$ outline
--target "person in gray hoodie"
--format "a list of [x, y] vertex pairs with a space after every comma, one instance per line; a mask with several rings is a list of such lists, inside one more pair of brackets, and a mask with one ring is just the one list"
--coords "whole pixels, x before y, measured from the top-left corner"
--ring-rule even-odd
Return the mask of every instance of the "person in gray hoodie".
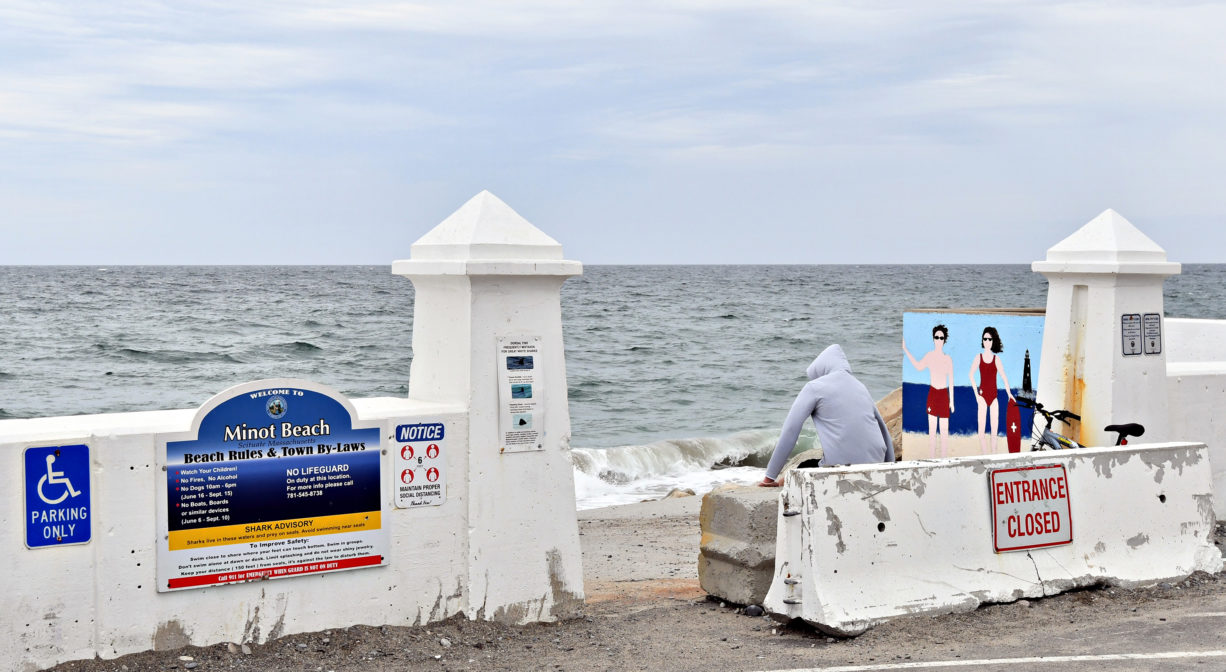
[[780, 473], [795, 446], [805, 418], [812, 417], [824, 454], [819, 466], [893, 462], [895, 458], [893, 444], [885, 422], [866, 387], [852, 375], [850, 365], [841, 347], [832, 343], [807, 368], [808, 382], [802, 389], [794, 402], [784, 423], [780, 437], [767, 467], [765, 479], [758, 485], [765, 487], [777, 487], [781, 485]]

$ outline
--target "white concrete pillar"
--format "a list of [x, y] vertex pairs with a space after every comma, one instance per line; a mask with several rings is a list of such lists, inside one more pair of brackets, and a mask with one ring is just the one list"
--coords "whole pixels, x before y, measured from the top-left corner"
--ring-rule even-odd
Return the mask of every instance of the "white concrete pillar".
[[[469, 588], [465, 611], [470, 618], [522, 622], [566, 616], [582, 605], [583, 587], [572, 469], [569, 454], [570, 430], [559, 290], [566, 279], [582, 273], [580, 262], [563, 260], [562, 247], [489, 192], [483, 191], [412, 245], [411, 259], [393, 262], [392, 272], [409, 278], [416, 288], [409, 398], [413, 400], [463, 403], [469, 408], [470, 432], [467, 466], [468, 518], [467, 535]], [[531, 400], [537, 404], [531, 421], [540, 441], [507, 449], [505, 417], [511, 397], [500, 362], [500, 344], [523, 339], [535, 344]]]
[[1167, 261], [1166, 252], [1115, 211], [1109, 209], [1048, 250], [1046, 260], [1033, 262], [1032, 269], [1044, 275], [1049, 283], [1037, 399], [1048, 408], [1064, 408], [1079, 414], [1083, 420], [1068, 427], [1052, 427], [1086, 445], [1111, 445], [1116, 435], [1102, 432], [1104, 425], [1137, 421], [1146, 427], [1145, 443], [1170, 440], [1166, 377], [1166, 357], [1163, 299], [1164, 278], [1180, 272], [1180, 264]]

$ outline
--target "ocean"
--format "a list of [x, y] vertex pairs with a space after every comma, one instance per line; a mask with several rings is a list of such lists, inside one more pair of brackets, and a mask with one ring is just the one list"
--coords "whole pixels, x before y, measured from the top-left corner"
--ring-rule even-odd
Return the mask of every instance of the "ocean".
[[[590, 266], [562, 287], [562, 305], [578, 509], [655, 499], [678, 487], [702, 493], [721, 483], [758, 481], [789, 406], [805, 380], [804, 369], [826, 344], [841, 343], [856, 374], [877, 398], [900, 386], [902, 313], [907, 309], [1044, 307], [1047, 281], [1024, 265], [683, 266]], [[413, 289], [386, 266], [46, 267], [0, 266], [4, 329], [0, 329], [0, 419], [196, 407], [231, 385], [263, 378], [294, 377], [322, 382], [352, 397], [407, 396], [411, 348]], [[1165, 309], [1168, 316], [1226, 319], [1226, 265], [1187, 265], [1166, 283]], [[816, 438], [809, 426], [798, 449], [812, 447]]]

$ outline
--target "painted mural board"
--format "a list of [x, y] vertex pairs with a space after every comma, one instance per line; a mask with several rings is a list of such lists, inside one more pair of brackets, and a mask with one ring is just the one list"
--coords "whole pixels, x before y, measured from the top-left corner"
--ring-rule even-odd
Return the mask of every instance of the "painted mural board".
[[332, 389], [308, 381], [280, 379], [258, 381], [237, 386], [214, 397], [197, 412], [191, 432], [159, 438], [166, 487], [159, 489], [158, 591], [168, 591], [386, 565], [389, 540], [382, 519], [380, 426], [354, 427], [355, 414], [349, 401]]
[[1013, 450], [1028, 451], [1034, 411], [1011, 403], [1019, 397], [1034, 400], [1034, 385], [1038, 380], [1044, 320], [1043, 309], [1013, 309], [1009, 310], [914, 310], [903, 313], [903, 458], [908, 459], [1003, 453]]

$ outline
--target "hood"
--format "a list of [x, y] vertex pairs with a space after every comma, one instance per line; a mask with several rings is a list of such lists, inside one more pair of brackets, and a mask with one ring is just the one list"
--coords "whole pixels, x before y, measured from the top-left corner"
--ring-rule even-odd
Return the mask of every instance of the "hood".
[[842, 371], [851, 372], [850, 365], [840, 345], [832, 344], [825, 349], [809, 366], [806, 371], [809, 379], [814, 380], [835, 371]]

